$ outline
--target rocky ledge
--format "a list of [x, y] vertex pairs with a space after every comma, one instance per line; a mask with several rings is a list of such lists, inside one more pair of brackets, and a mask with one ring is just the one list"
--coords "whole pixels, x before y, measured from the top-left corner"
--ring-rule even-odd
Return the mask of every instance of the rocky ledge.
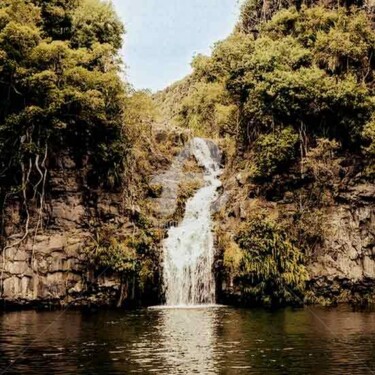
[[[84, 183], [84, 170], [77, 171], [76, 165], [69, 157], [64, 156], [56, 168], [50, 172], [50, 184], [43, 217], [43, 234], [34, 236], [31, 229], [27, 240], [22, 240], [24, 229], [22, 207], [18, 201], [11, 202], [6, 208], [4, 230], [6, 238], [6, 246], [0, 254], [0, 301], [2, 307], [29, 306], [63, 306], [67, 304], [78, 305], [108, 305], [115, 304], [121, 290], [121, 281], [119, 275], [107, 273], [100, 274], [89, 268], [82, 252], [87, 240], [91, 235], [90, 223], [113, 222], [125, 227], [127, 223], [122, 207], [120, 194], [110, 194], [100, 191], [89, 191]], [[30, 228], [35, 227], [37, 214], [31, 211]]]
[[319, 300], [330, 303], [349, 302], [357, 303], [363, 300], [375, 302], [375, 186], [371, 184], [359, 184], [339, 192], [336, 198], [337, 205], [328, 208], [327, 219], [328, 235], [325, 239], [324, 244], [313, 255], [310, 261], [309, 270], [311, 280], [310, 286]]

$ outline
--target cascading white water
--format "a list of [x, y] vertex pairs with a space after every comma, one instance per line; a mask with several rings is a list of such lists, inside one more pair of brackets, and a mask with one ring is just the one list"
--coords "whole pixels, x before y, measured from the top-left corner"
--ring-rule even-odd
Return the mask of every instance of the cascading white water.
[[176, 227], [171, 227], [168, 232], [168, 236], [164, 243], [164, 282], [167, 305], [172, 306], [209, 304], [215, 303], [215, 282], [212, 270], [214, 259], [214, 240], [212, 232], [211, 205], [218, 197], [218, 188], [222, 185], [218, 177], [221, 172], [219, 162], [212, 154], [207, 141], [200, 138], [194, 138], [191, 143], [191, 152], [195, 157], [199, 165], [204, 168], [205, 172], [204, 178], [205, 186], [198, 190], [194, 196], [187, 201], [185, 214], [181, 223]]

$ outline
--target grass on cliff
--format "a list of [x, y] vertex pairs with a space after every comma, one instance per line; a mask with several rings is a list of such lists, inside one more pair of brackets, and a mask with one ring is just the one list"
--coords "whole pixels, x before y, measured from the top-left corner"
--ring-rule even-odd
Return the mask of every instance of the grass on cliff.
[[291, 241], [286, 230], [266, 213], [255, 213], [238, 227], [232, 239], [226, 234], [222, 234], [219, 240], [220, 246], [224, 248], [223, 263], [224, 268], [238, 289], [241, 293], [241, 302], [250, 305], [259, 305], [278, 306], [288, 304], [294, 304], [298, 305], [303, 302], [306, 284], [308, 276], [305, 266], [305, 260], [303, 252]]

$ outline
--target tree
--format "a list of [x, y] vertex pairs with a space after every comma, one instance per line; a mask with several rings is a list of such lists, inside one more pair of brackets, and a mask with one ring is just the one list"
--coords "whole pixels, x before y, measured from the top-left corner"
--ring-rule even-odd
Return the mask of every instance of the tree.
[[[282, 8], [294, 4], [249, 1], [244, 4], [241, 21], [245, 25], [236, 29], [234, 33], [225, 40], [215, 45], [211, 57], [198, 56], [194, 61], [190, 89], [181, 107], [181, 123], [186, 124], [194, 122], [200, 127], [217, 128], [212, 103], [207, 103], [219, 85], [224, 88], [220, 96], [216, 96], [215, 101], [218, 105], [237, 106], [237, 120], [230, 125], [237, 130], [231, 133], [236, 135], [239, 149], [253, 147], [258, 137], [274, 130], [291, 126], [299, 134], [303, 158], [316, 138], [326, 137], [337, 140], [344, 149], [360, 151], [363, 127], [370, 118], [374, 109], [373, 98], [373, 63], [375, 34], [369, 14], [357, 8], [346, 8], [332, 9], [321, 6], [306, 6]], [[198, 106], [205, 109], [210, 116], [198, 117]], [[262, 16], [265, 7], [272, 7], [271, 11]], [[255, 36], [252, 30], [254, 21], [258, 31]], [[197, 99], [200, 91], [206, 102]]]
[[72, 20], [72, 28], [73, 32], [72, 39], [72, 45], [76, 47], [90, 47], [96, 43], [105, 44], [109, 44], [116, 50], [120, 49], [122, 44], [122, 39], [124, 32], [124, 28], [113, 8], [110, 2], [97, 0], [84, 0], [75, 11]]
[[[95, 186], [119, 187], [129, 148], [124, 120], [124, 104], [127, 88], [120, 78], [121, 63], [118, 56], [123, 29], [109, 4], [98, 1], [78, 1], [69, 0], [39, 1], [15, 0], [2, 3], [0, 9], [0, 171], [1, 203], [11, 193], [21, 196], [26, 214], [26, 236], [28, 229], [29, 204], [36, 205], [42, 214], [48, 177], [48, 169], [61, 154], [69, 153], [80, 167], [86, 157], [87, 184]], [[81, 14], [85, 11], [86, 18]]]

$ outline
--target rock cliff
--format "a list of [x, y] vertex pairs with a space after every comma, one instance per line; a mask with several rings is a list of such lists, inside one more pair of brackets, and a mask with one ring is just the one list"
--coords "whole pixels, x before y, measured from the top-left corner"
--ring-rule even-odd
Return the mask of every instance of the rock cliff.
[[[1, 281], [0, 288], [1, 293], [0, 297], [4, 305], [9, 307], [17, 305], [64, 305], [68, 303], [79, 304], [113, 304], [120, 288], [119, 275], [106, 273], [98, 274], [88, 267], [82, 250], [91, 235], [91, 225], [111, 221], [126, 226], [126, 219], [120, 194], [89, 190], [85, 184], [84, 169], [78, 169], [71, 158], [64, 156], [56, 167], [50, 173], [50, 181], [43, 220], [44, 229], [42, 234], [30, 235], [22, 241], [24, 230], [22, 223], [23, 210], [19, 202], [13, 201], [6, 208], [4, 218], [7, 243], [0, 256]], [[36, 212], [30, 212], [30, 227], [36, 226]]]
[[[318, 211], [313, 208], [309, 211], [310, 217], [316, 215], [315, 224], [322, 228], [324, 233], [311, 252], [305, 255], [305, 262], [308, 273], [307, 291], [305, 301], [309, 303], [334, 304], [344, 302], [348, 302], [356, 304], [366, 303], [375, 301], [375, 186], [369, 182], [353, 180], [349, 183], [341, 185], [331, 197], [328, 204]], [[249, 184], [244, 173], [239, 173], [234, 176], [226, 177], [225, 188], [229, 203], [224, 216], [219, 217], [218, 230], [234, 234], [238, 226], [247, 219], [248, 215], [256, 211], [265, 210], [270, 217], [283, 218], [293, 226], [291, 218], [298, 210], [298, 203], [294, 194], [300, 190], [299, 184], [293, 194], [291, 191], [279, 191], [264, 198], [266, 188], [259, 190], [259, 186]], [[236, 284], [236, 279], [229, 273], [221, 274], [221, 261], [220, 254], [217, 262], [219, 287], [219, 298], [222, 302], [241, 303], [242, 299], [240, 285]]]
[[325, 224], [328, 228], [328, 234], [323, 244], [310, 259], [309, 270], [311, 281], [311, 286], [317, 296], [332, 302], [359, 302], [364, 298], [374, 300], [375, 296], [375, 186], [371, 184], [358, 184], [339, 192], [336, 198], [336, 204], [327, 210], [327, 220]]
[[[191, 158], [188, 142], [191, 133], [172, 129], [162, 129], [154, 128], [153, 133], [156, 144], [165, 146], [176, 161], [170, 166], [168, 155], [154, 155], [163, 161], [158, 161], [161, 172], [148, 176], [151, 185], [146, 182], [141, 186], [133, 187], [135, 198], [131, 199], [124, 194], [124, 190], [112, 191], [102, 188], [94, 189], [87, 184], [87, 171], [83, 162], [77, 165], [70, 155], [61, 155], [49, 170], [49, 182], [46, 188], [46, 200], [41, 222], [43, 229], [34, 234], [34, 230], [38, 225], [39, 213], [36, 208], [29, 206], [29, 234], [25, 239], [25, 210], [23, 204], [16, 199], [9, 200], [3, 214], [3, 228], [5, 243], [0, 256], [0, 308], [52, 306], [117, 306], [123, 303], [129, 305], [156, 304], [159, 298], [160, 286], [157, 280], [139, 289], [139, 280], [135, 281], [133, 277], [125, 280], [121, 273], [113, 271], [108, 267], [92, 267], [85, 251], [87, 244], [93, 240], [96, 230], [109, 225], [114, 227], [119, 237], [133, 236], [137, 234], [136, 227], [141, 215], [138, 203], [149, 193], [145, 206], [151, 208], [146, 219], [155, 231], [160, 231], [160, 237], [156, 241], [156, 250], [163, 236], [164, 228], [173, 218], [163, 215], [161, 208], [173, 215], [177, 208], [177, 201], [181, 200], [179, 188], [182, 183], [189, 183], [203, 178], [200, 170], [188, 171], [185, 165]], [[163, 201], [161, 207], [159, 198], [152, 198], [155, 192], [153, 184], [160, 184], [164, 186], [163, 197], [167, 196], [167, 201]], [[167, 193], [172, 191], [177, 194], [171, 199]], [[157, 250], [153, 257], [157, 260], [159, 256]], [[152, 268], [157, 269], [160, 264], [155, 264]]]
[[[83, 249], [92, 236], [92, 228], [111, 223], [124, 232], [133, 231], [132, 213], [138, 209], [125, 204], [121, 193], [89, 189], [86, 183], [84, 168], [79, 168], [66, 154], [50, 172], [50, 180], [43, 219], [43, 232], [20, 242], [23, 236], [24, 213], [21, 203], [16, 200], [7, 205], [4, 217], [4, 230], [7, 241], [4, 249], [0, 256], [0, 299], [4, 307], [27, 306], [50, 306], [117, 305], [120, 298], [131, 304], [132, 300], [142, 298], [136, 293], [134, 282], [127, 285], [127, 291], [123, 291], [121, 275], [115, 272], [95, 270], [88, 263]], [[308, 289], [314, 293], [309, 302], [329, 303], [348, 302], [361, 302], [364, 298], [371, 301], [375, 294], [375, 188], [373, 184], [358, 181], [340, 189], [332, 200], [332, 204], [324, 209], [324, 225], [326, 229], [324, 241], [308, 256], [307, 265], [309, 276]], [[201, 182], [202, 172], [191, 161], [188, 140], [190, 136], [178, 137], [173, 142], [176, 149], [174, 162], [166, 166], [165, 170], [150, 176], [150, 192], [149, 202], [153, 208], [152, 224], [163, 231], [175, 219], [180, 204], [191, 195], [181, 196], [181, 188], [187, 190], [189, 185]], [[225, 191], [213, 207], [213, 211], [217, 212], [225, 206], [225, 218], [217, 216], [219, 223], [227, 232], [238, 225], [250, 211], [257, 209], [255, 189], [247, 184], [246, 177], [240, 173], [230, 178], [223, 176]], [[234, 281], [220, 275], [220, 266], [217, 266], [219, 300], [223, 302], [239, 297]], [[293, 211], [295, 205], [286, 192], [282, 198], [275, 202], [264, 200], [263, 205], [273, 212]], [[151, 294], [152, 303], [158, 303], [160, 285], [154, 285]], [[156, 137], [158, 143], [165, 143], [167, 135], [160, 131]], [[31, 227], [36, 225], [36, 212], [31, 211]], [[238, 198], [238, 192], [246, 196], [244, 200]]]

